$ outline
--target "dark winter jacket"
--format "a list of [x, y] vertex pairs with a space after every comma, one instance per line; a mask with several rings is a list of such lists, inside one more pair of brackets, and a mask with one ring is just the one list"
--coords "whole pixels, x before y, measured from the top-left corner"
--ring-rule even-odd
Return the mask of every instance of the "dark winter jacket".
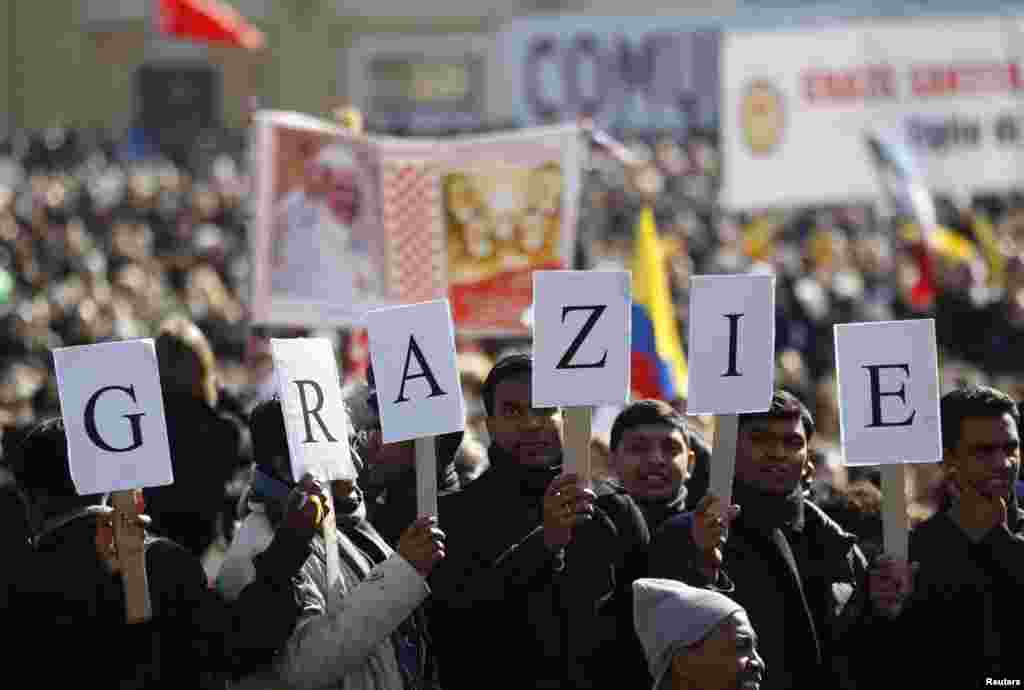
[[[972, 543], [945, 510], [940, 512], [917, 527], [910, 535], [910, 559], [920, 563], [914, 594], [905, 614], [907, 664], [934, 681], [951, 678], [950, 674], [958, 674], [963, 687], [981, 687], [985, 678], [1024, 679], [1024, 657], [1021, 652], [1020, 603], [1024, 590], [1024, 520], [1014, 493], [1009, 505], [1007, 526], [994, 527], [979, 543]], [[956, 659], [956, 664], [935, 664], [934, 659]]]
[[[384, 478], [372, 465], [363, 464], [359, 479], [359, 485], [364, 492], [367, 510], [367, 519], [392, 548], [396, 546], [401, 535], [417, 518], [417, 486], [414, 468], [409, 468], [395, 477]], [[440, 496], [459, 490], [459, 478], [455, 468], [455, 455], [463, 436], [462, 432], [440, 435], [436, 443], [437, 467], [437, 488]]]
[[430, 581], [434, 594], [430, 619], [438, 651], [442, 686], [447, 690], [478, 688], [491, 682], [514, 688], [593, 688], [649, 684], [641, 650], [633, 632], [630, 587], [643, 565], [644, 550], [649, 538], [638, 509], [626, 495], [612, 494], [599, 497], [596, 517], [577, 529], [569, 546], [557, 555], [545, 546], [542, 527], [542, 501], [545, 488], [561, 472], [560, 467], [524, 468], [494, 445], [490, 451], [490, 469], [460, 492], [440, 499], [440, 523], [447, 536], [447, 557], [436, 569]]
[[225, 485], [246, 461], [245, 436], [239, 425], [229, 417], [219, 414], [202, 400], [186, 394], [171, 393], [164, 396], [164, 401], [174, 478], [174, 484], [145, 489], [146, 512], [152, 519], [152, 531], [180, 544], [197, 557], [202, 557], [216, 537], [220, 513], [225, 509]]
[[[842, 529], [798, 492], [789, 503], [793, 511], [788, 517], [766, 516], [747, 501], [735, 498], [743, 510], [731, 528], [724, 555], [723, 570], [735, 588], [730, 595], [746, 609], [759, 640], [759, 650], [767, 665], [765, 690], [788, 690], [796, 688], [839, 688], [856, 687], [848, 661], [861, 628], [869, 621], [866, 582], [867, 563], [853, 536]], [[690, 513], [670, 519], [652, 541], [649, 576], [676, 579], [697, 586], [710, 585], [696, 568], [696, 550], [690, 533]]]
[[311, 551], [307, 540], [283, 536], [256, 559], [257, 579], [230, 605], [208, 587], [206, 576], [198, 560], [171, 540], [146, 537], [146, 567], [153, 617], [145, 623], [126, 625], [121, 577], [110, 574], [95, 556], [96, 517], [86, 516], [75, 520], [40, 538], [5, 620], [21, 633], [14, 642], [19, 660], [42, 677], [47, 688], [79, 685], [91, 678], [110, 688], [223, 688], [225, 679], [261, 659], [269, 658], [289, 638], [297, 613], [290, 581]]

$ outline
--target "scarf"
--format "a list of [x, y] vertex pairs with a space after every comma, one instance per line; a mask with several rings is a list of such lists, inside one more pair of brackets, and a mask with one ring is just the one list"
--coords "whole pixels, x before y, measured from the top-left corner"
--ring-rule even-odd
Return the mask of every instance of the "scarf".
[[667, 499], [651, 500], [645, 500], [636, 496], [632, 496], [644, 517], [649, 529], [652, 534], [671, 517], [686, 511], [686, 501], [688, 493], [685, 484], [681, 484], [679, 490], [674, 496]]
[[490, 465], [488, 473], [493, 472], [503, 477], [504, 481], [519, 487], [519, 494], [525, 498], [537, 499], [542, 497], [548, 486], [562, 471], [562, 459], [561, 454], [551, 463], [546, 466], [529, 466], [521, 464], [517, 458], [513, 456], [496, 443], [492, 443], [488, 450]]
[[788, 494], [780, 495], [765, 492], [735, 479], [733, 489], [733, 503], [742, 507], [738, 520], [748, 527], [761, 531], [770, 531], [777, 528], [801, 531], [804, 523], [804, 489], [799, 485]]

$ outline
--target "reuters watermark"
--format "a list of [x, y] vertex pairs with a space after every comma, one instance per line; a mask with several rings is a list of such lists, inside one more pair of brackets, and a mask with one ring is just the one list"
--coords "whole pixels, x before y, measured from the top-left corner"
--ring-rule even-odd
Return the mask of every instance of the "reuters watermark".
[[985, 687], [1021, 687], [1023, 682], [1019, 679], [1011, 679], [1001, 678], [1003, 679], [985, 678]]

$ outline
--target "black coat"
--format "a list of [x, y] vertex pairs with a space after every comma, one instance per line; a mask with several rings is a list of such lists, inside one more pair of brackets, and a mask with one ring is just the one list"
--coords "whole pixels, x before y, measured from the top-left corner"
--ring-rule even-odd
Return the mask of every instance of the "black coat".
[[[365, 496], [368, 520], [390, 546], [395, 549], [401, 536], [417, 517], [417, 488], [415, 468], [409, 468], [395, 477], [382, 480], [368, 463], [360, 472], [359, 485]], [[437, 490], [441, 496], [459, 489], [459, 478], [455, 468], [455, 456], [463, 436], [462, 431], [438, 436], [436, 443], [437, 471]]]
[[524, 469], [491, 448], [491, 468], [462, 491], [440, 499], [440, 522], [447, 536], [447, 558], [439, 564], [429, 582], [433, 591], [431, 625], [438, 652], [442, 685], [446, 690], [475, 689], [493, 684], [520, 689], [557, 688], [642, 687], [650, 683], [632, 622], [631, 585], [643, 566], [644, 549], [649, 539], [640, 512], [627, 496], [613, 494], [599, 497], [596, 518], [577, 529], [572, 542], [560, 555], [550, 552], [542, 541], [542, 496], [547, 484], [558, 474], [558, 469]]
[[225, 507], [225, 485], [247, 461], [244, 432], [228, 415], [221, 415], [200, 399], [185, 394], [165, 394], [164, 401], [174, 480], [172, 485], [145, 489], [146, 512], [152, 519], [152, 531], [180, 544], [197, 557], [202, 557], [217, 536], [220, 515]]
[[947, 680], [957, 673], [961, 683], [958, 687], [982, 687], [986, 678], [1024, 679], [1024, 660], [1020, 619], [1020, 603], [1024, 590], [1024, 535], [1020, 531], [1024, 519], [1016, 505], [1011, 505], [1007, 527], [996, 527], [979, 543], [973, 544], [945, 512], [940, 512], [917, 527], [910, 535], [910, 559], [920, 563], [914, 594], [905, 615], [907, 661], [917, 677], [927, 674], [932, 681]]
[[257, 577], [234, 603], [227, 603], [207, 585], [206, 576], [198, 560], [170, 540], [146, 538], [146, 567], [153, 618], [143, 624], [127, 625], [124, 619], [124, 594], [120, 577], [109, 573], [95, 556], [95, 518], [82, 517], [44, 537], [25, 565], [16, 598], [3, 614], [10, 630], [20, 631], [12, 640], [15, 658], [47, 687], [70, 687], [91, 683], [113, 688], [223, 688], [226, 677], [242, 675], [265, 662], [287, 641], [298, 615], [290, 581], [310, 552], [308, 541], [288, 536], [276, 539], [269, 549], [255, 559]]
[[[732, 526], [724, 554], [723, 571], [735, 587], [729, 595], [744, 607], [758, 636], [760, 653], [768, 666], [763, 690], [791, 690], [797, 688], [843, 688], [855, 686], [849, 660], [859, 652], [855, 640], [861, 640], [861, 627], [868, 623], [866, 563], [854, 536], [845, 532], [812, 503], [803, 500], [802, 516], [792, 528], [769, 530], [759, 526], [758, 516], [743, 511]], [[696, 551], [690, 532], [691, 513], [671, 518], [652, 539], [649, 576], [675, 579], [696, 586], [710, 585], [695, 567]], [[780, 543], [778, 535], [783, 535], [788, 549]]]

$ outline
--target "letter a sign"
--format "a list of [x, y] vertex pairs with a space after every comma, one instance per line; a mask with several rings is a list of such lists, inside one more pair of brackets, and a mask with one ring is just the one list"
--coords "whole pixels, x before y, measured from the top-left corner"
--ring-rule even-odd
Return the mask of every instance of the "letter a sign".
[[454, 331], [448, 300], [436, 300], [417, 304], [373, 310], [367, 314], [369, 349], [375, 377], [381, 420], [383, 442], [392, 443], [464, 430], [464, 406], [461, 385], [457, 370]]
[[293, 478], [297, 482], [307, 472], [322, 481], [356, 478], [357, 474], [351, 460], [348, 440], [349, 422], [342, 396], [336, 358], [331, 343], [325, 338], [271, 339], [271, 347], [288, 440]]
[[62, 415], [67, 437], [71, 476], [78, 494], [87, 495], [159, 486], [174, 483], [167, 429], [153, 339], [145, 339], [56, 349], [53, 353]]
[[765, 275], [732, 275], [728, 276], [694, 276], [691, 280], [689, 324], [689, 384], [687, 414], [733, 414], [765, 411], [770, 407], [774, 382], [774, 326], [775, 322], [774, 277]]
[[835, 325], [835, 332], [842, 443], [846, 464], [851, 465], [872, 465], [937, 462], [942, 458], [937, 357], [934, 320], [925, 319], [900, 321]]

